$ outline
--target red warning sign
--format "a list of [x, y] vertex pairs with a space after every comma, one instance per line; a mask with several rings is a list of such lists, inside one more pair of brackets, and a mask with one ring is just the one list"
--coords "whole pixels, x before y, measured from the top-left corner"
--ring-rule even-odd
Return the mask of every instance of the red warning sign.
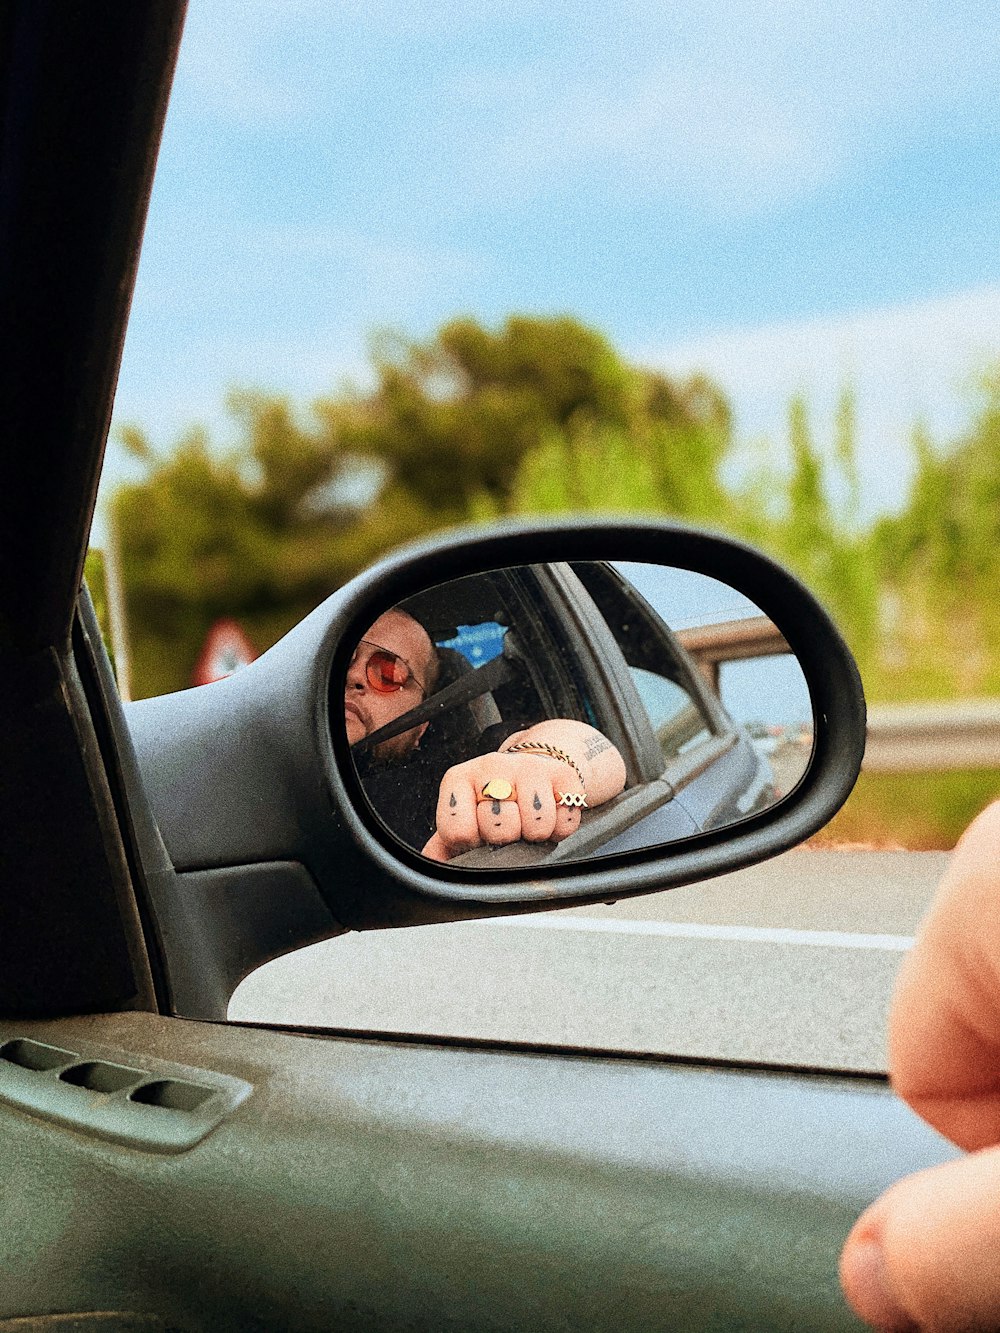
[[258, 654], [238, 623], [228, 618], [216, 622], [209, 631], [202, 650], [196, 663], [191, 678], [193, 685], [204, 685], [227, 677], [256, 659]]

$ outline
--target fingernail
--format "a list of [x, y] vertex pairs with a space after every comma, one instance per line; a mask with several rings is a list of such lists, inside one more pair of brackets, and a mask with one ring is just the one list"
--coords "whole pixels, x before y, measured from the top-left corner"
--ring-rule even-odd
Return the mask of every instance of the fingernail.
[[883, 1333], [919, 1333], [918, 1327], [902, 1309], [890, 1291], [887, 1272], [880, 1245], [872, 1241], [860, 1241], [849, 1246], [844, 1255], [842, 1263], [842, 1281], [848, 1299], [858, 1316]]

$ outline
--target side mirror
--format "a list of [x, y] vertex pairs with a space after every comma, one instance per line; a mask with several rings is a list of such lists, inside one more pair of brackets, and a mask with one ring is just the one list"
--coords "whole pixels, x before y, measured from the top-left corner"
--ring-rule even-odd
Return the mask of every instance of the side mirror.
[[[701, 833], [731, 828], [785, 800], [804, 778], [813, 756], [814, 712], [808, 683], [780, 628], [737, 588], [701, 573], [662, 563], [587, 560], [501, 567], [455, 579], [423, 591], [379, 615], [356, 645], [343, 686], [344, 725], [357, 780], [383, 828], [425, 858], [481, 871], [589, 863], [618, 851], [675, 845]], [[336, 681], [331, 686], [331, 728], [336, 729]]]
[[[520, 522], [449, 533], [395, 554], [338, 591], [257, 662], [220, 683], [129, 706], [127, 714], [143, 777], [167, 849], [177, 871], [248, 876], [254, 867], [293, 863], [310, 878], [335, 921], [352, 928], [451, 920], [646, 893], [730, 871], [787, 850], [820, 828], [847, 798], [859, 771], [865, 740], [865, 702], [853, 658], [828, 616], [799, 582], [768, 557], [738, 542], [660, 522], [575, 520]], [[569, 836], [493, 842], [424, 855], [445, 772], [481, 752], [494, 756], [513, 736], [554, 720], [572, 723], [610, 742], [624, 766], [623, 783], [609, 796], [591, 802], [575, 771], [587, 766], [570, 743], [541, 766], [554, 774], [547, 800], [585, 795], [586, 809], [568, 802]], [[535, 792], [518, 791], [505, 766], [460, 799], [531, 811]]]

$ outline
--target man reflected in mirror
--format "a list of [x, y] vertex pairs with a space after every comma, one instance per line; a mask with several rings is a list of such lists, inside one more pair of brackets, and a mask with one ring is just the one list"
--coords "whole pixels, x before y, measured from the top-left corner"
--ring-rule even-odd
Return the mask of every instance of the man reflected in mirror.
[[[439, 660], [433, 644], [425, 629], [410, 615], [398, 609], [391, 609], [377, 619], [357, 646], [348, 670], [345, 692], [345, 723], [349, 742], [352, 746], [417, 706], [434, 692], [439, 672]], [[427, 727], [425, 723], [415, 728], [378, 743], [372, 752], [381, 763], [402, 762], [412, 755]]]
[[[498, 743], [494, 736], [487, 752], [459, 759], [444, 770], [420, 749], [428, 721], [355, 754], [358, 775], [374, 808], [395, 835], [430, 858], [444, 861], [480, 845], [500, 846], [522, 840], [534, 842], [560, 841], [579, 827], [583, 809], [596, 807], [620, 792], [625, 784], [625, 765], [617, 749], [597, 729], [576, 720], [556, 718], [510, 733]], [[396, 607], [379, 617], [361, 639], [350, 663], [345, 684], [345, 727], [352, 747], [423, 703], [436, 689], [441, 663], [428, 631], [406, 612]]]

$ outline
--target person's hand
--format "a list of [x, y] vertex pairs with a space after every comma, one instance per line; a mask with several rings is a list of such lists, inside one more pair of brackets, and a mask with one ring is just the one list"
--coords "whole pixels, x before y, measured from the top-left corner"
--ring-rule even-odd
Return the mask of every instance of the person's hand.
[[[437, 830], [422, 852], [427, 858], [446, 860], [485, 843], [496, 847], [522, 840], [534, 842], [563, 839], [580, 827], [581, 807], [557, 805], [558, 796], [564, 793], [584, 793], [577, 773], [561, 762], [535, 755], [494, 753], [469, 760], [447, 771], [440, 787], [436, 817]], [[497, 791], [505, 799], [482, 797], [483, 787]]]
[[931, 1125], [971, 1155], [904, 1179], [893, 1186], [863, 1214], [848, 1237], [841, 1260], [841, 1278], [848, 1300], [861, 1317], [878, 1329], [953, 1333], [1000, 1329], [1000, 803], [992, 806], [973, 823], [960, 842], [915, 945], [902, 966], [890, 1017], [890, 1071], [894, 1089]]
[[[531, 842], [560, 841], [579, 828], [584, 798], [589, 808], [601, 804], [623, 788], [626, 769], [618, 751], [601, 733], [581, 722], [555, 718], [509, 737], [500, 751], [471, 759], [448, 770], [440, 786], [436, 814], [436, 831], [423, 849], [423, 855], [442, 862], [480, 845], [500, 846], [523, 840]], [[507, 752], [520, 745], [546, 747], [551, 752]]]

